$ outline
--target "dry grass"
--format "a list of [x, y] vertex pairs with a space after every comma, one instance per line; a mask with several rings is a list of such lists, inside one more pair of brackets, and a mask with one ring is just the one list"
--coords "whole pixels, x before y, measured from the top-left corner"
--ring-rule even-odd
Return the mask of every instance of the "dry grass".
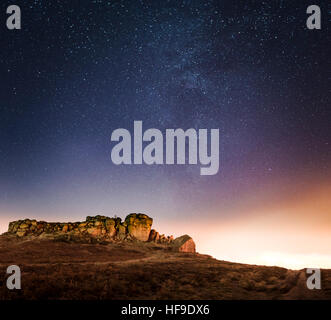
[[322, 270], [322, 290], [311, 291], [306, 288], [305, 281], [306, 277], [304, 271], [293, 271], [282, 268], [247, 265], [220, 261], [204, 255], [176, 253], [165, 250], [162, 246], [140, 243], [114, 244], [84, 244], [57, 242], [46, 240], [22, 241], [0, 235], [0, 274], [5, 275], [6, 267], [11, 264], [16, 264], [20, 266], [22, 271], [22, 290], [10, 291], [5, 286], [6, 277], [0, 278], [0, 299], [331, 299], [331, 270]]

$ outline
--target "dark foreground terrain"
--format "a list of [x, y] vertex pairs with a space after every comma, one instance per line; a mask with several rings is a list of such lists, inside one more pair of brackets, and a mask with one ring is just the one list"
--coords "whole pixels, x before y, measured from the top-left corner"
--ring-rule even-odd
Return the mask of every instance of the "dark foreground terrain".
[[[305, 270], [295, 271], [277, 267], [267, 267], [234, 263], [216, 260], [209, 256], [198, 254], [178, 253], [167, 250], [162, 245], [138, 242], [126, 243], [92, 244], [72, 243], [42, 239], [19, 239], [9, 236], [0, 236], [0, 299], [162, 299], [331, 299], [331, 270], [322, 270], [322, 290], [308, 290], [306, 286], [306, 275]], [[10, 291], [6, 287], [6, 268], [13, 264], [20, 266], [22, 273], [22, 289]]]

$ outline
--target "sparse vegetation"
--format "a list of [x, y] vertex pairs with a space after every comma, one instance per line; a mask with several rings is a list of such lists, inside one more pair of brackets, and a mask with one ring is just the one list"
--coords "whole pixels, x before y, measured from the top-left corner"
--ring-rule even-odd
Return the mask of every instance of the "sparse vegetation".
[[331, 270], [322, 270], [323, 290], [308, 290], [305, 285], [305, 271], [294, 271], [276, 267], [268, 267], [239, 264], [216, 260], [209, 256], [197, 254], [180, 253], [167, 250], [160, 244], [138, 242], [134, 243], [123, 243], [91, 244], [49, 240], [50, 239], [39, 240], [21, 239], [5, 236], [0, 236], [0, 274], [5, 275], [7, 266], [11, 264], [16, 264], [20, 266], [22, 271], [22, 290], [12, 291], [8, 290], [5, 285], [6, 277], [0, 278], [0, 299], [318, 299], [331, 299]]

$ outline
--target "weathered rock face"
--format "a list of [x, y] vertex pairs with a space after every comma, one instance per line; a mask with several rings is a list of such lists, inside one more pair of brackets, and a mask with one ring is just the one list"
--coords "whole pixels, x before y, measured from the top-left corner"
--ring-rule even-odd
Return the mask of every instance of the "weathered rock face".
[[159, 234], [156, 230], [152, 229], [150, 232], [148, 241], [158, 241], [159, 239]]
[[125, 223], [127, 227], [128, 233], [130, 234], [137, 239], [143, 241], [148, 241], [150, 232], [151, 232], [151, 228], [153, 221], [153, 219], [144, 214], [136, 214], [135, 213], [128, 215], [125, 219]]
[[175, 251], [184, 252], [195, 253], [196, 251], [195, 244], [193, 240], [190, 236], [186, 235], [182, 235], [184, 236], [179, 237], [174, 240], [172, 244], [173, 248]]
[[[107, 239], [124, 240], [129, 236], [132, 239], [140, 239], [131, 234], [127, 227], [127, 222], [122, 222], [120, 218], [112, 218], [98, 215], [96, 216], [88, 216], [85, 221], [81, 222], [56, 223], [52, 223], [27, 219], [15, 221], [10, 223], [8, 229], [8, 234], [14, 234], [20, 237], [31, 235], [32, 236], [39, 236], [45, 234], [69, 234], [77, 236], [83, 236]], [[147, 216], [143, 215], [148, 219], [153, 220]], [[133, 219], [132, 223], [134, 223]]]
[[151, 228], [153, 219], [144, 214], [138, 213], [132, 213], [127, 216], [122, 223], [121, 218], [112, 218], [105, 216], [88, 216], [85, 221], [81, 222], [56, 223], [52, 223], [27, 219], [10, 222], [7, 233], [15, 235], [19, 237], [32, 236], [36, 236], [46, 238], [59, 236], [64, 237], [69, 240], [72, 239], [90, 239], [92, 238], [104, 241], [120, 241], [131, 240], [148, 241], [163, 245], [170, 245], [173, 250], [181, 252], [195, 252], [195, 244], [191, 237], [185, 235], [174, 240], [173, 236], [160, 235], [157, 231]]

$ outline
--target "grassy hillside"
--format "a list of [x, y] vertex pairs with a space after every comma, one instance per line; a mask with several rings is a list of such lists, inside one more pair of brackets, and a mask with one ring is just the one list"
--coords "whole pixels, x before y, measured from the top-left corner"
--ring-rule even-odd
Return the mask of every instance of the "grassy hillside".
[[[186, 299], [331, 299], [331, 270], [322, 270], [322, 290], [307, 290], [306, 285], [306, 275], [305, 270], [295, 271], [277, 267], [270, 267], [240, 264], [217, 260], [207, 255], [178, 253], [167, 250], [166, 246], [150, 243], [132, 242], [93, 244], [75, 243], [45, 239], [19, 239], [7, 236], [0, 236], [0, 295], [0, 299]], [[11, 291], [6, 288], [6, 268], [12, 264], [20, 265], [22, 273], [22, 289]]]

